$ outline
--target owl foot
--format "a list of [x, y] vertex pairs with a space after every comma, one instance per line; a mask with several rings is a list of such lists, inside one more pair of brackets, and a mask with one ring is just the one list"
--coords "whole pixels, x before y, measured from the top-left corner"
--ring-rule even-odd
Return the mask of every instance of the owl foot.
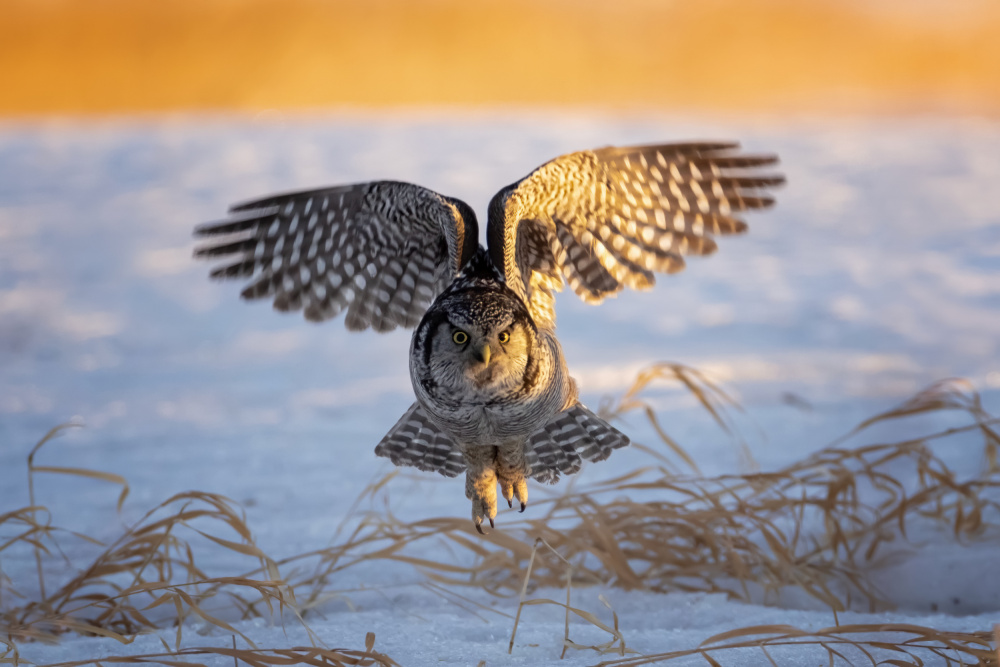
[[520, 476], [505, 474], [498, 469], [498, 474], [501, 490], [501, 494], [508, 503], [508, 507], [513, 508], [513, 499], [516, 497], [520, 504], [520, 512], [524, 512], [526, 508], [528, 496], [526, 478], [522, 475]]
[[481, 534], [485, 534], [482, 528], [483, 521], [488, 519], [491, 527], [495, 527], [494, 519], [497, 512], [497, 497], [496, 493], [497, 477], [492, 461], [486, 462], [482, 465], [470, 465], [467, 470], [466, 479], [466, 497], [472, 501], [472, 518], [477, 531]]
[[526, 509], [528, 496], [527, 485], [527, 478], [530, 473], [530, 469], [525, 459], [523, 443], [513, 443], [498, 448], [496, 463], [496, 472], [501, 488], [502, 495], [507, 501], [509, 507], [513, 508], [513, 499], [516, 497], [520, 504], [520, 513]]
[[491, 475], [492, 479], [489, 484], [489, 490], [483, 489], [481, 493], [477, 491], [471, 498], [472, 504], [472, 516], [476, 530], [481, 534], [485, 534], [482, 528], [482, 524], [485, 518], [489, 521], [491, 528], [495, 528], [494, 518], [497, 510], [496, 505], [496, 481], [495, 477]]

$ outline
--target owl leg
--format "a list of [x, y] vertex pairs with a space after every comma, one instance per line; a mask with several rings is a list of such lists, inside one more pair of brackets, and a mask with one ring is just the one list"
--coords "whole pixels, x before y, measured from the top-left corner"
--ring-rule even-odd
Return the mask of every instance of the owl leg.
[[466, 484], [465, 496], [472, 501], [472, 516], [476, 529], [480, 534], [484, 534], [481, 525], [484, 519], [488, 519], [492, 528], [497, 510], [496, 488], [497, 482], [495, 463], [497, 448], [491, 446], [465, 447], [463, 452], [467, 461]]
[[527, 477], [531, 473], [525, 455], [526, 451], [525, 442], [520, 440], [506, 443], [497, 448], [496, 469], [503, 497], [507, 500], [509, 508], [513, 506], [512, 500], [515, 496], [520, 504], [520, 511], [523, 512], [526, 508], [528, 496], [527, 487]]

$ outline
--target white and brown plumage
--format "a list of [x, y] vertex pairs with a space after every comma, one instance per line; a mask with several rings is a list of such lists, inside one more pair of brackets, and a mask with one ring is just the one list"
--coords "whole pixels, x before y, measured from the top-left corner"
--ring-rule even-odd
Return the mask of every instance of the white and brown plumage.
[[277, 310], [303, 310], [307, 319], [322, 322], [345, 310], [348, 329], [416, 327], [410, 346], [410, 375], [417, 400], [374, 450], [396, 463], [453, 476], [464, 471], [476, 529], [496, 515], [496, 484], [510, 505], [515, 496], [525, 509], [528, 477], [547, 483], [578, 471], [583, 460], [602, 460], [629, 439], [579, 403], [555, 334], [554, 294], [566, 283], [585, 301], [595, 304], [626, 287], [652, 287], [655, 274], [682, 270], [685, 254], [710, 254], [717, 247], [711, 236], [742, 232], [747, 226], [736, 216], [742, 211], [765, 208], [774, 202], [764, 191], [783, 182], [783, 177], [758, 171], [777, 162], [774, 156], [741, 155], [733, 143], [690, 143], [606, 148], [572, 153], [553, 159], [495, 195], [489, 205], [486, 249], [479, 245], [477, 220], [469, 205], [413, 184], [381, 181], [278, 195], [234, 206], [227, 220], [196, 228], [197, 235], [227, 237], [196, 249], [198, 257], [235, 256], [235, 261], [211, 271], [216, 278], [250, 278], [244, 299], [273, 298]]

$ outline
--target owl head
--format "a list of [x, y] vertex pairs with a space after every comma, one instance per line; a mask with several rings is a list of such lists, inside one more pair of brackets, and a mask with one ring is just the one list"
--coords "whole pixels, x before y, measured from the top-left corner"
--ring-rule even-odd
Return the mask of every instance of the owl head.
[[415, 363], [423, 367], [416, 375], [423, 377], [429, 376], [437, 385], [445, 385], [453, 390], [500, 389], [520, 386], [529, 369], [537, 332], [526, 306], [516, 294], [495, 277], [495, 270], [490, 268], [489, 273], [468, 270], [451, 284], [431, 305], [414, 333], [411, 358], [411, 372]]

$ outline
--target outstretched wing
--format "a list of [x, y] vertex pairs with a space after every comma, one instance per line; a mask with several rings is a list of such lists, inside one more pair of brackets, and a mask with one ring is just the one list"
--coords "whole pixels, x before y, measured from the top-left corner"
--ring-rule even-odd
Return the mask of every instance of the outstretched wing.
[[233, 206], [228, 219], [196, 227], [196, 236], [224, 236], [196, 249], [196, 257], [225, 257], [230, 262], [212, 270], [213, 278], [250, 278], [241, 295], [248, 299], [273, 298], [275, 308], [282, 311], [304, 310], [305, 318], [315, 321], [330, 319], [346, 308], [345, 326], [355, 331], [372, 327], [379, 332], [416, 325], [435, 296], [449, 283], [478, 246], [478, 227], [473, 211], [463, 202], [406, 182], [379, 181], [277, 195]]
[[627, 286], [643, 290], [653, 285], [655, 272], [673, 273], [684, 268], [683, 254], [709, 254], [717, 248], [712, 236], [743, 232], [747, 225], [736, 216], [743, 211], [769, 207], [774, 201], [764, 191], [785, 181], [781, 175], [760, 173], [758, 168], [776, 164], [776, 156], [739, 154], [735, 143], [692, 143], [603, 148], [566, 154], [543, 165], [523, 179], [499, 191], [490, 204], [487, 234], [491, 260], [502, 269], [508, 285], [528, 302], [533, 317], [539, 326], [555, 326], [553, 292], [561, 289], [565, 280], [584, 301], [596, 304]]

